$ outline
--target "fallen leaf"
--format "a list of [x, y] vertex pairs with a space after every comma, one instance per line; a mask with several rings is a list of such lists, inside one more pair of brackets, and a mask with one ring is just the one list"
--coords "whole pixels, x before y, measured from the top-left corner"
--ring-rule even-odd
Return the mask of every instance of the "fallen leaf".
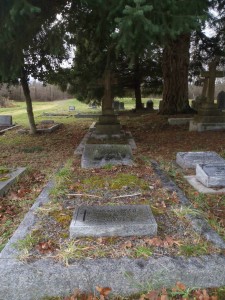
[[122, 250], [123, 249], [131, 248], [132, 246], [132, 242], [129, 240], [125, 242], [121, 245]]
[[54, 245], [50, 239], [49, 241], [45, 242], [40, 242], [36, 247], [36, 248], [39, 252], [43, 254], [51, 252], [53, 252], [55, 249]]
[[181, 291], [182, 291], [186, 290], [186, 287], [183, 283], [178, 281], [176, 284], [177, 289]]
[[112, 289], [109, 287], [104, 287], [96, 286], [96, 289], [100, 294], [101, 295], [105, 297], [106, 296], [110, 293]]

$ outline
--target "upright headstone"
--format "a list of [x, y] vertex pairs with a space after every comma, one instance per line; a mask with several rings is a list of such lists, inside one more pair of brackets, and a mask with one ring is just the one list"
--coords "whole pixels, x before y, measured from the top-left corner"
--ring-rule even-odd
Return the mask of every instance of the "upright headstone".
[[131, 236], [133, 235], [142, 236], [144, 235], [153, 236], [157, 235], [157, 224], [151, 211], [149, 205], [128, 205], [124, 206], [81, 206], [75, 211], [73, 219], [70, 226], [70, 238], [85, 236]]
[[114, 110], [119, 110], [120, 106], [120, 102], [118, 101], [113, 101], [113, 106]]
[[146, 103], [146, 109], [149, 110], [153, 110], [154, 103], [153, 102], [150, 98]]
[[201, 73], [204, 78], [204, 83], [202, 95], [203, 96], [207, 95], [205, 99], [198, 108], [198, 113], [193, 119], [190, 123], [189, 130], [192, 131], [197, 131], [216, 130], [225, 129], [225, 116], [223, 116], [221, 111], [214, 102], [215, 85], [215, 81], [217, 77], [224, 77], [225, 75], [224, 71], [219, 71], [216, 69], [219, 59], [217, 58], [209, 63], [209, 70]]
[[0, 115], [0, 125], [5, 126], [10, 126], [14, 125], [12, 123], [12, 116], [10, 115]]
[[124, 110], [125, 109], [124, 104], [124, 102], [119, 102], [119, 110]]
[[218, 164], [218, 163], [209, 163], [205, 164], [197, 164], [196, 169], [196, 177], [201, 183], [207, 187], [214, 187], [218, 188], [225, 187], [225, 163], [221, 164], [223, 163]]
[[220, 91], [217, 96], [217, 103], [218, 109], [223, 110], [225, 109], [225, 93], [224, 91]]
[[176, 163], [181, 167], [184, 169], [187, 168], [196, 168], [197, 163], [198, 164], [213, 163], [219, 163], [224, 164], [225, 162], [225, 160], [221, 157], [215, 152], [211, 151], [208, 151], [204, 152], [178, 152], [176, 156]]

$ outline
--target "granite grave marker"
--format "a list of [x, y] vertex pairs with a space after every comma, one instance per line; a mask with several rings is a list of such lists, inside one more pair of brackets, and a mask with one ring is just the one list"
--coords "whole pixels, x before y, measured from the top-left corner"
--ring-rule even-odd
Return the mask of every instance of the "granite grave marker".
[[195, 168], [197, 164], [199, 164], [204, 163], [202, 164], [209, 163], [219, 163], [224, 164], [225, 162], [225, 160], [221, 157], [215, 152], [211, 151], [208, 151], [204, 152], [178, 152], [176, 156], [176, 162], [180, 167], [184, 169], [187, 168]]
[[221, 164], [209, 163], [205, 164], [197, 164], [196, 169], [196, 177], [201, 183], [207, 187], [216, 187], [220, 188], [221, 187], [225, 187], [225, 163]]
[[121, 236], [144, 235], [155, 236], [157, 233], [157, 224], [151, 211], [149, 205], [125, 205], [123, 206], [81, 206], [75, 211], [73, 219], [70, 226], [70, 237], [72, 238], [80, 236]]

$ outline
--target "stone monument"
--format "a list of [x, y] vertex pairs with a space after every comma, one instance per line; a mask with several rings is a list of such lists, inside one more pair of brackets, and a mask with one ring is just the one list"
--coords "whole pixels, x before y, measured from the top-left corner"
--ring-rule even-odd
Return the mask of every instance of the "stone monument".
[[225, 109], [225, 93], [224, 91], [220, 91], [217, 96], [217, 105], [218, 109], [223, 110]]
[[199, 131], [212, 130], [225, 129], [225, 115], [219, 110], [214, 102], [215, 85], [215, 81], [217, 77], [224, 77], [225, 75], [223, 71], [216, 70], [218, 62], [218, 58], [209, 63], [209, 70], [201, 73], [204, 78], [204, 82], [202, 94], [202, 100], [198, 107], [198, 113], [190, 123], [189, 131]]

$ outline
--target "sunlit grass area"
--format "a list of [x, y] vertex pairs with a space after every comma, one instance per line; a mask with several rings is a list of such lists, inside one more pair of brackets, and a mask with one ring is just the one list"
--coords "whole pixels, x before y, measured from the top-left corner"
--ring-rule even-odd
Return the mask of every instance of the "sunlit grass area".
[[[64, 117], [60, 117], [44, 116], [43, 113], [59, 113], [65, 114], [69, 113], [69, 106], [75, 106], [75, 111], [70, 111], [70, 114], [87, 113], [101, 113], [101, 108], [100, 106], [94, 109], [90, 108], [90, 106], [75, 99], [69, 99], [65, 100], [60, 100], [48, 102], [39, 102], [33, 101], [33, 110], [35, 119], [37, 123], [43, 119], [52, 119], [56, 121], [60, 121], [60, 118], [65, 123], [70, 123], [72, 118]], [[14, 106], [7, 108], [0, 108], [0, 115], [12, 115], [13, 119], [13, 123], [17, 123], [23, 126], [28, 126], [28, 119], [26, 109], [26, 102], [18, 102], [14, 101]], [[134, 109], [135, 105], [135, 99], [131, 98], [115, 98], [119, 101], [124, 102], [125, 108], [127, 110]], [[154, 102], [154, 108], [158, 109], [159, 99], [152, 99]], [[146, 105], [146, 103], [149, 98], [143, 98], [142, 102]]]

